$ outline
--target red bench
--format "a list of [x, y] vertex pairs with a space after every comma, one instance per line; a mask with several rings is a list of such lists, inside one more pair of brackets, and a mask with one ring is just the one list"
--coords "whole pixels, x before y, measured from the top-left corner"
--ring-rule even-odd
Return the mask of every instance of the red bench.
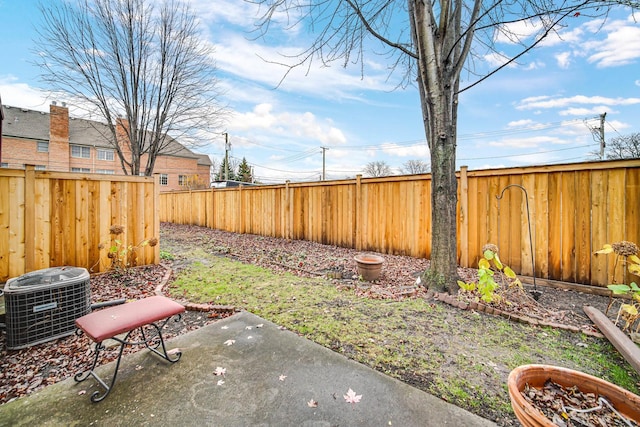
[[[95, 356], [90, 370], [76, 374], [74, 378], [77, 382], [81, 382], [92, 376], [105, 390], [103, 394], [96, 390], [91, 397], [91, 402], [98, 402], [104, 399], [109, 393], [114, 385], [125, 345], [144, 345], [152, 351], [171, 363], [178, 362], [182, 353], [178, 351], [172, 354], [173, 358], [167, 352], [162, 334], [162, 329], [172, 317], [178, 315], [177, 321], [185, 310], [184, 306], [168, 298], [161, 296], [155, 296], [96, 311], [76, 319], [75, 323], [80, 333], [84, 333], [95, 342]], [[108, 339], [112, 339], [120, 343], [120, 348], [114, 372], [109, 386], [96, 374], [95, 370], [101, 351], [105, 350], [103, 342]], [[138, 341], [130, 341], [130, 336], [135, 330], [140, 330], [142, 339]], [[145, 332], [145, 327], [150, 327], [152, 332]], [[119, 338], [118, 335], [126, 333], [125, 338]], [[157, 350], [161, 346], [161, 351]]]

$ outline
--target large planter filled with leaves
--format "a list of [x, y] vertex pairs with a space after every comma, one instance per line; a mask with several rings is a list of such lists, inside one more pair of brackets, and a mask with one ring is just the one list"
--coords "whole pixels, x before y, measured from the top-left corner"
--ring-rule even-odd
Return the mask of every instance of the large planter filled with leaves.
[[565, 425], [570, 426], [589, 425], [589, 417], [595, 417], [601, 422], [608, 419], [604, 425], [631, 425], [628, 419], [640, 424], [640, 397], [620, 387], [594, 376], [566, 368], [546, 365], [523, 365], [513, 370], [508, 377], [508, 388], [512, 407], [518, 419], [524, 427]]

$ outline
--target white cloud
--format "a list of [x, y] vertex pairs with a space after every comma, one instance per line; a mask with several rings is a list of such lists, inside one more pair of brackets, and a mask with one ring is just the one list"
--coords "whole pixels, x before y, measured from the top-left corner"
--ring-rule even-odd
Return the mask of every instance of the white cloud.
[[426, 141], [425, 142], [419, 143], [413, 145], [407, 146], [403, 146], [398, 144], [392, 143], [386, 143], [382, 145], [382, 149], [385, 154], [390, 156], [415, 158], [424, 159], [429, 157], [429, 152], [428, 147]]
[[532, 20], [503, 24], [494, 34], [494, 41], [497, 43], [514, 44], [518, 44], [538, 33], [542, 28], [540, 23]]
[[333, 125], [333, 121], [326, 119], [320, 120], [311, 112], [298, 113], [292, 112], [274, 112], [273, 104], [263, 103], [255, 106], [252, 111], [244, 113], [237, 113], [230, 119], [229, 126], [230, 131], [240, 133], [250, 131], [254, 133], [258, 132], [263, 136], [277, 136], [292, 140], [307, 141], [315, 141], [330, 146], [344, 144], [347, 140], [342, 131]]
[[614, 110], [607, 106], [600, 105], [589, 108], [572, 107], [564, 110], [559, 111], [558, 114], [562, 116], [585, 116], [598, 115], [606, 111], [609, 114], [618, 112]]
[[46, 93], [25, 83], [20, 83], [16, 77], [8, 75], [0, 76], [0, 93], [2, 96], [2, 101], [4, 105], [20, 107], [41, 111], [49, 112], [49, 104]]
[[569, 52], [562, 52], [555, 55], [556, 60], [559, 67], [563, 69], [567, 69], [571, 63], [570, 58], [571, 60], [571, 53]]
[[531, 125], [534, 125], [535, 123], [533, 120], [529, 119], [523, 119], [519, 120], [513, 121], [507, 124], [508, 127], [523, 127]]
[[488, 142], [487, 145], [492, 147], [509, 148], [534, 148], [546, 144], [560, 144], [565, 142], [562, 139], [554, 136], [544, 135], [542, 136], [515, 138], [505, 138]]
[[610, 107], [618, 105], [624, 106], [640, 104], [640, 98], [613, 98], [601, 96], [592, 96], [577, 95], [569, 97], [559, 97], [543, 96], [526, 98], [520, 101], [516, 108], [519, 110], [542, 109], [572, 107], [576, 105], [594, 105], [598, 104]]
[[291, 92], [295, 92], [317, 96], [330, 99], [360, 99], [357, 93], [364, 90], [379, 91], [389, 91], [395, 88], [392, 82], [387, 81], [388, 73], [368, 71], [363, 78], [358, 70], [355, 74], [341, 66], [329, 67], [321, 67], [316, 63], [289, 69], [286, 64], [295, 64], [298, 60], [297, 55], [305, 49], [301, 46], [267, 46], [235, 35], [231, 35], [215, 46], [216, 52], [215, 56], [218, 68], [222, 71], [233, 75], [242, 80], [247, 80], [273, 88]]
[[637, 25], [633, 26], [629, 25], [624, 21], [616, 21], [612, 25], [608, 25], [605, 31], [608, 31], [607, 36], [604, 40], [591, 42], [584, 45], [587, 50], [594, 51], [588, 58], [589, 63], [594, 63], [600, 68], [620, 66], [633, 63], [640, 59], [640, 26]]

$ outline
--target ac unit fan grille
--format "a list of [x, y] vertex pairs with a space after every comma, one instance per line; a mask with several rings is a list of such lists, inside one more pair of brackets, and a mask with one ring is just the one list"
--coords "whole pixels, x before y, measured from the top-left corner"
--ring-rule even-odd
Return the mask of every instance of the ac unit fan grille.
[[89, 313], [90, 309], [90, 279], [79, 282], [59, 284], [49, 287], [39, 287], [31, 292], [13, 294], [5, 292], [7, 343], [7, 349], [18, 349], [41, 343], [72, 334], [75, 330], [75, 319]]

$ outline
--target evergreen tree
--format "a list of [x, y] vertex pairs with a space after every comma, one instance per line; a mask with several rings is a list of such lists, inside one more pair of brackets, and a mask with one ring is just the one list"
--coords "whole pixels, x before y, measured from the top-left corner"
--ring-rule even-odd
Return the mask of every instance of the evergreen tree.
[[[232, 166], [228, 163], [225, 157], [221, 162], [219, 170], [215, 177], [217, 181], [236, 180], [236, 174], [235, 174]], [[228, 170], [228, 179], [226, 173]]]
[[238, 167], [237, 178], [238, 181], [251, 183], [253, 180], [252, 172], [251, 168], [246, 160], [247, 159], [243, 157], [242, 161]]

